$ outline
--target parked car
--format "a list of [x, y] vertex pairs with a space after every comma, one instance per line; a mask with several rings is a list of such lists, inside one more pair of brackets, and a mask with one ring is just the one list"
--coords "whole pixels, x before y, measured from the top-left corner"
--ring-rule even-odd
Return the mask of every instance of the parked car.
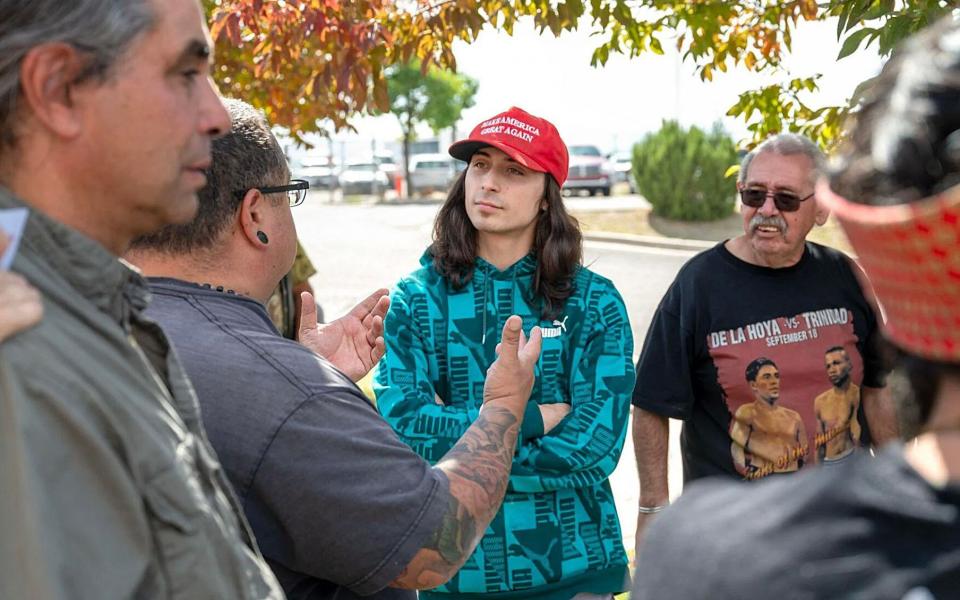
[[293, 177], [306, 180], [310, 183], [311, 189], [316, 190], [332, 190], [339, 187], [339, 179], [334, 165], [328, 156], [308, 156], [303, 158]]
[[419, 154], [411, 156], [409, 161], [410, 179], [410, 186], [409, 195], [437, 191], [446, 192], [457, 175], [466, 165], [445, 154]]
[[568, 147], [569, 155], [569, 162], [568, 177], [562, 188], [573, 191], [585, 190], [596, 195], [609, 195], [613, 179], [612, 169], [604, 156], [596, 146], [590, 145], [573, 145]]
[[339, 175], [339, 182], [344, 194], [358, 194], [379, 195], [384, 193], [390, 186], [390, 181], [387, 174], [375, 163], [358, 163], [348, 164]]
[[609, 161], [613, 174], [613, 183], [626, 183], [629, 185], [630, 193], [636, 193], [636, 187], [632, 170], [632, 154], [629, 150], [610, 154]]
[[400, 169], [396, 163], [392, 154], [378, 154], [374, 157], [374, 161], [379, 166], [380, 170], [384, 172], [392, 182], [394, 174]]

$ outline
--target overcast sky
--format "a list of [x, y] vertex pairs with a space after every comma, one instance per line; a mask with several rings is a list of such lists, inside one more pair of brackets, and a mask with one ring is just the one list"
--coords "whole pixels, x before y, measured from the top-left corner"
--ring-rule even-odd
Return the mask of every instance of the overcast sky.
[[[717, 74], [712, 82], [701, 82], [691, 64], [681, 63], [671, 44], [664, 40], [667, 55], [659, 56], [649, 53], [633, 60], [613, 53], [605, 68], [590, 67], [590, 58], [600, 39], [589, 35], [588, 28], [555, 38], [550, 34], [538, 35], [530, 21], [517, 27], [513, 36], [486, 29], [474, 44], [459, 43], [455, 48], [459, 71], [480, 81], [475, 106], [465, 111], [458, 132], [462, 137], [478, 122], [514, 105], [553, 121], [568, 144], [593, 143], [605, 151], [627, 149], [647, 132], [656, 130], [663, 119], [677, 119], [686, 125], [694, 124], [707, 127], [719, 119], [738, 140], [746, 136], [745, 124], [724, 115], [740, 92], [788, 78], [823, 73], [820, 92], [810, 98], [812, 106], [845, 102], [859, 82], [876, 74], [883, 62], [876, 56], [875, 46], [837, 62], [836, 22], [831, 20], [823, 23], [802, 23], [794, 35], [794, 49], [785, 62], [790, 75], [760, 76], [737, 69]], [[373, 137], [384, 142], [398, 139], [401, 131], [393, 115], [355, 120], [359, 134], [335, 136], [346, 141], [351, 156], [369, 150]], [[427, 127], [418, 133], [426, 139], [434, 136]]]

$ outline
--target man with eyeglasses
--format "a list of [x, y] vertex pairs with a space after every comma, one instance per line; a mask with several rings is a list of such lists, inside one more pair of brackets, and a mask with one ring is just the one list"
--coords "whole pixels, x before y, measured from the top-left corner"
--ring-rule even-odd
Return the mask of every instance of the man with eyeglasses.
[[389, 303], [385, 289], [375, 292], [348, 315], [319, 329], [311, 295], [305, 293], [299, 342], [283, 338], [269, 319], [264, 303], [294, 261], [297, 243], [291, 208], [304, 200], [307, 184], [290, 180], [285, 158], [262, 115], [245, 102], [226, 100], [232, 131], [214, 142], [208, 184], [201, 192], [197, 219], [136, 240], [127, 258], [147, 274], [154, 299], [148, 314], [160, 323], [173, 342], [199, 398], [206, 429], [257, 538], [258, 544], [289, 598], [340, 598], [414, 599], [416, 589], [435, 587], [450, 578], [468, 558], [502, 502], [539, 354], [540, 335], [535, 327], [527, 344], [521, 336], [521, 318], [511, 317], [503, 329], [499, 358], [486, 373], [482, 414], [434, 468], [400, 441], [355, 384], [383, 354], [383, 316]]
[[[647, 522], [668, 503], [667, 467], [668, 417], [684, 420], [681, 442], [685, 483], [713, 475], [752, 479], [817, 463], [815, 399], [822, 391], [824, 348], [842, 348], [851, 361], [850, 378], [860, 386], [862, 410], [833, 425], [856, 432], [863, 430], [857, 442], [862, 445], [895, 439], [897, 432], [892, 406], [884, 390], [886, 373], [876, 344], [877, 316], [858, 284], [855, 264], [840, 252], [806, 240], [813, 226], [825, 224], [829, 212], [818, 203], [813, 187], [824, 157], [813, 141], [795, 134], [780, 134], [764, 142], [743, 159], [737, 183], [745, 232], [694, 257], [683, 267], [662, 300], [650, 326], [637, 367], [637, 381], [634, 393], [633, 435], [641, 490], [636, 543], [639, 550]], [[778, 391], [777, 406], [800, 414], [806, 438], [762, 461], [771, 468], [748, 471], [737, 458], [751, 454], [751, 441], [768, 436], [763, 420], [744, 419], [750, 412], [740, 408], [754, 402], [754, 386], [743, 377], [746, 367], [758, 356], [766, 357], [790, 386]]]

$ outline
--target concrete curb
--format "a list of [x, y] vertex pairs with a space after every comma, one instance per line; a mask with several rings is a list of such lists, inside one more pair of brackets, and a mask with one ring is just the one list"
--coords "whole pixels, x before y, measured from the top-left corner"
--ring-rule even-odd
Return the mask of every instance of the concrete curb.
[[672, 238], [653, 236], [598, 232], [584, 232], [584, 240], [591, 241], [608, 242], [658, 248], [682, 250], [697, 252], [711, 248], [718, 243], [713, 241]]

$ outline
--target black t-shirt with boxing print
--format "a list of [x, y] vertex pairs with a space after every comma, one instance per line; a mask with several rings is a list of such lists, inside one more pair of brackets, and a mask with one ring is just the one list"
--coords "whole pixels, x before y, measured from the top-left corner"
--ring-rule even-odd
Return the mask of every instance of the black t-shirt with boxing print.
[[647, 335], [638, 364], [633, 403], [644, 410], [685, 421], [681, 437], [685, 482], [709, 475], [725, 474], [752, 480], [796, 471], [812, 464], [838, 464], [870, 441], [859, 398], [861, 387], [883, 387], [886, 374], [878, 347], [877, 319], [854, 274], [855, 265], [841, 252], [807, 241], [802, 259], [793, 266], [776, 269], [753, 265], [734, 257], [722, 243], [692, 258], [682, 269], [661, 301]]

